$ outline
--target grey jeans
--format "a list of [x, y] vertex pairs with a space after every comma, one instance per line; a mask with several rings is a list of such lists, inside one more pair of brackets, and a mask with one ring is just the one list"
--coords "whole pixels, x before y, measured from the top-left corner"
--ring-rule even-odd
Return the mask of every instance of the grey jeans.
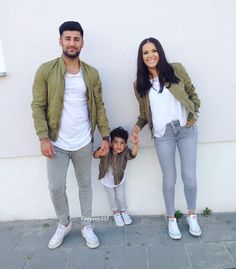
[[123, 182], [123, 183], [113, 188], [112, 188], [105, 186], [104, 187], [105, 190], [107, 194], [111, 210], [114, 211], [118, 211], [116, 210], [122, 211], [126, 211], [127, 207], [126, 205], [125, 188], [125, 182]]
[[52, 159], [47, 159], [47, 167], [49, 186], [50, 193], [53, 205], [58, 219], [60, 223], [64, 225], [68, 224], [70, 218], [69, 213], [69, 209], [67, 196], [66, 191], [66, 179], [69, 163], [71, 159], [74, 168], [77, 181], [79, 189], [79, 197], [81, 209], [82, 219], [82, 224], [85, 225], [89, 224], [91, 222], [92, 212], [92, 196], [91, 173], [92, 151], [92, 143], [90, 143], [78, 151], [68, 151], [55, 147], [55, 157]]
[[196, 209], [197, 184], [196, 179], [196, 166], [197, 144], [198, 131], [196, 123], [191, 127], [187, 127], [185, 126], [181, 127], [179, 121], [172, 121], [171, 123], [167, 124], [165, 134], [161, 137], [154, 137], [155, 146], [157, 154], [160, 164], [162, 170], [163, 178], [163, 194], [165, 203], [166, 211], [167, 216], [173, 216], [175, 212], [174, 204], [175, 198], [176, 170], [175, 158], [176, 148], [177, 146], [179, 153], [180, 157], [181, 169], [181, 175], [184, 186], [184, 191], [188, 209], [190, 211], [195, 211]]

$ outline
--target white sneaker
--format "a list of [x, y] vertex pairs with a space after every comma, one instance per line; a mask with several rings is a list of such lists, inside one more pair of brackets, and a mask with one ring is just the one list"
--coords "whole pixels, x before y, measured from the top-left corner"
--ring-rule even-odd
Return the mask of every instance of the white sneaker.
[[130, 225], [132, 222], [132, 220], [129, 214], [125, 211], [126, 212], [121, 212], [121, 215], [123, 219], [125, 225]]
[[121, 227], [125, 226], [124, 225], [124, 222], [120, 213], [117, 213], [113, 215], [116, 226]]
[[169, 236], [173, 239], [181, 239], [182, 235], [180, 232], [179, 227], [178, 229], [178, 225], [176, 219], [177, 218], [172, 218], [168, 220], [168, 228]]
[[68, 225], [69, 226], [65, 226], [61, 224], [58, 224], [58, 227], [56, 231], [51, 239], [48, 244], [48, 248], [50, 249], [54, 249], [60, 246], [63, 242], [65, 236], [71, 231], [72, 227], [72, 222], [70, 221]]
[[201, 229], [199, 225], [197, 220], [197, 216], [195, 215], [189, 215], [191, 216], [187, 216], [187, 222], [189, 226], [189, 230], [190, 234], [192, 234], [194, 236], [200, 236], [201, 234]]
[[97, 248], [99, 245], [99, 240], [97, 236], [96, 235], [93, 230], [94, 226], [90, 224], [85, 226], [81, 229], [81, 233], [83, 237], [86, 241], [87, 246], [90, 248]]

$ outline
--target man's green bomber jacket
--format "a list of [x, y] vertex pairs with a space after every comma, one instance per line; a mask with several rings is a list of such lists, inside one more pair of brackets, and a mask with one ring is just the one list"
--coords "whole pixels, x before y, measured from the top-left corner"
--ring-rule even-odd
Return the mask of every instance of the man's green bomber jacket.
[[[193, 117], [196, 122], [198, 110], [200, 106], [200, 101], [196, 92], [196, 90], [192, 83], [190, 78], [188, 74], [182, 64], [178, 63], [171, 63], [175, 74], [180, 80], [178, 84], [172, 84], [169, 86], [167, 82], [165, 85], [172, 94], [179, 100], [181, 104], [185, 106], [188, 114], [188, 121]], [[139, 111], [140, 113], [136, 124], [142, 129], [147, 123], [152, 132], [153, 123], [152, 125], [152, 118], [149, 99], [149, 95], [147, 93], [144, 97], [140, 97], [136, 87], [136, 82], [135, 80], [134, 85], [135, 94], [139, 104]]]
[[[66, 67], [62, 57], [42, 64], [37, 71], [35, 77], [33, 85], [33, 100], [31, 105], [32, 109], [35, 128], [39, 139], [48, 138], [54, 141], [56, 140], [58, 136], [63, 105], [65, 85], [65, 81], [64, 79], [66, 71]], [[92, 132], [94, 132], [97, 124], [100, 133], [102, 137], [109, 137], [109, 127], [105, 109], [102, 97], [102, 87], [98, 72], [95, 68], [81, 61], [80, 63], [83, 73], [83, 75], [87, 90], [87, 94], [88, 106], [91, 124]]]

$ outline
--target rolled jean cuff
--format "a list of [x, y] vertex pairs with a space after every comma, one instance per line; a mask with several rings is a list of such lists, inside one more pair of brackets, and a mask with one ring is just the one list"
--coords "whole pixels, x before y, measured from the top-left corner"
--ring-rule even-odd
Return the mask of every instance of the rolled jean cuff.
[[59, 223], [65, 226], [67, 226], [70, 222], [70, 218], [69, 217], [65, 220], [59, 221]]

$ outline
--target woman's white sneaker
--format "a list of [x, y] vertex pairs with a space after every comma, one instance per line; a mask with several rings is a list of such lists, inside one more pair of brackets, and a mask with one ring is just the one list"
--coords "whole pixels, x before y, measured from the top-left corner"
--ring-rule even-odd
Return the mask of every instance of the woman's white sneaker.
[[120, 213], [117, 213], [113, 215], [116, 226], [121, 227], [125, 226], [124, 225], [124, 222], [122, 217]]
[[86, 241], [86, 243], [89, 248], [97, 248], [99, 245], [99, 240], [93, 230], [94, 226], [90, 224], [85, 226], [81, 229], [81, 233], [83, 237]]
[[178, 229], [178, 225], [176, 219], [177, 218], [172, 218], [168, 220], [168, 230], [169, 236], [173, 239], [181, 239], [182, 235], [180, 232], [179, 227]]
[[72, 222], [70, 221], [68, 225], [69, 226], [61, 225], [63, 224], [58, 224], [58, 227], [56, 231], [51, 239], [48, 244], [48, 248], [50, 249], [54, 249], [60, 246], [63, 242], [65, 236], [71, 231], [72, 227]]
[[189, 226], [189, 231], [191, 235], [192, 233], [192, 235], [197, 237], [201, 235], [201, 229], [199, 225], [197, 220], [197, 216], [195, 215], [189, 215], [191, 216], [187, 216], [187, 222]]
[[129, 214], [125, 211], [126, 212], [121, 212], [121, 215], [123, 219], [125, 225], [130, 225], [132, 222], [132, 220]]

